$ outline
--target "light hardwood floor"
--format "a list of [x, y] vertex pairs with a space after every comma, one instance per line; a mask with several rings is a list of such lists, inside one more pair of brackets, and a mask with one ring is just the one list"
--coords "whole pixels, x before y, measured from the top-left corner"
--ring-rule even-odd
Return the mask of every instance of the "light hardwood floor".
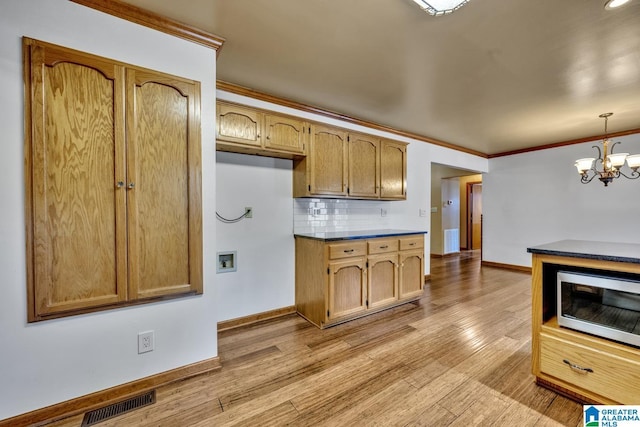
[[[530, 274], [480, 266], [478, 252], [466, 252], [458, 256], [431, 260], [431, 282], [427, 284], [423, 298], [419, 301], [321, 331], [295, 314], [219, 334], [219, 353], [224, 367], [220, 371], [180, 382], [158, 389], [156, 404], [104, 422], [100, 426], [423, 426], [582, 426], [582, 405], [535, 385], [530, 369]], [[61, 426], [80, 426], [82, 415], [50, 425]]]

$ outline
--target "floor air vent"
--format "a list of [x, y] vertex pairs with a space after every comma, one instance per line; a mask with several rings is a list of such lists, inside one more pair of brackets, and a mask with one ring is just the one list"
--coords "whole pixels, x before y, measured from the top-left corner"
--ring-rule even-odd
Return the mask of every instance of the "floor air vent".
[[83, 420], [81, 427], [90, 426], [111, 418], [121, 415], [133, 410], [155, 403], [155, 390], [154, 390], [147, 393], [98, 409], [86, 413]]

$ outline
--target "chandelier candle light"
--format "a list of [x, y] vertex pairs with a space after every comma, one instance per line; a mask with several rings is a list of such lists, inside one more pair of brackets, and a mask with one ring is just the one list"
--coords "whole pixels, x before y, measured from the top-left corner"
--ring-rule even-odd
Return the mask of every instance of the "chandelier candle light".
[[[599, 146], [592, 146], [598, 150], [599, 158], [585, 158], [576, 160], [575, 165], [581, 177], [581, 182], [584, 184], [591, 182], [597, 176], [600, 181], [604, 183], [605, 187], [616, 178], [623, 176], [629, 179], [635, 179], [640, 178], [640, 173], [638, 170], [640, 167], [640, 154], [629, 155], [629, 153], [613, 153], [613, 148], [621, 142], [615, 142], [609, 147], [610, 141], [607, 136], [607, 123], [608, 119], [613, 113], [609, 112], [598, 116], [605, 119], [605, 132], [603, 142], [602, 140], [603, 149], [601, 150]], [[625, 174], [621, 169], [626, 162], [631, 171]], [[601, 169], [596, 168], [599, 163], [601, 165]]]

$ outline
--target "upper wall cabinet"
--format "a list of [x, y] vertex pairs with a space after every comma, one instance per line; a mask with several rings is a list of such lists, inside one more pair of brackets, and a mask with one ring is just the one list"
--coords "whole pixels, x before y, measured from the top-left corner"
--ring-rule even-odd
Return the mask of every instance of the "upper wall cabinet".
[[200, 127], [200, 83], [25, 38], [23, 42], [25, 88], [25, 159], [28, 299], [28, 321], [35, 321], [175, 296], [202, 293], [201, 160]]
[[308, 127], [304, 121], [299, 119], [226, 102], [218, 101], [217, 106], [217, 133], [216, 150], [285, 158], [293, 158], [305, 155], [306, 143], [308, 136]]
[[406, 143], [380, 140], [372, 136], [356, 133], [350, 133], [338, 128], [312, 124], [308, 153], [307, 157], [294, 161], [294, 176], [293, 193], [294, 197], [326, 197], [397, 200], [406, 198]]

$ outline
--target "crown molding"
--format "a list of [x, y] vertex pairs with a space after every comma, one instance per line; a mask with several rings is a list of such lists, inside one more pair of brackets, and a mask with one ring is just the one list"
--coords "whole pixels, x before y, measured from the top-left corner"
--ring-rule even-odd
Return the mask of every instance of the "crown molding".
[[[525, 153], [561, 147], [564, 146], [578, 144], [586, 142], [595, 141], [605, 138], [605, 135], [597, 135], [565, 141], [548, 144], [526, 148], [515, 150], [487, 155], [489, 159], [496, 158]], [[620, 131], [615, 133], [607, 134], [607, 138], [615, 138], [617, 137], [640, 133], [640, 128], [630, 129], [631, 130]]]
[[141, 25], [214, 49], [218, 55], [226, 39], [192, 26], [155, 13], [123, 2], [119, 0], [112, 0], [108, 1], [100, 0], [70, 0], [70, 1], [111, 15]]
[[358, 125], [382, 131], [436, 145], [485, 158], [488, 158], [487, 154], [474, 150], [417, 134], [396, 129], [391, 127], [360, 119], [317, 107], [272, 95], [249, 88], [224, 81], [218, 80], [216, 87], [220, 90], [287, 107], [306, 112], [312, 113]]

